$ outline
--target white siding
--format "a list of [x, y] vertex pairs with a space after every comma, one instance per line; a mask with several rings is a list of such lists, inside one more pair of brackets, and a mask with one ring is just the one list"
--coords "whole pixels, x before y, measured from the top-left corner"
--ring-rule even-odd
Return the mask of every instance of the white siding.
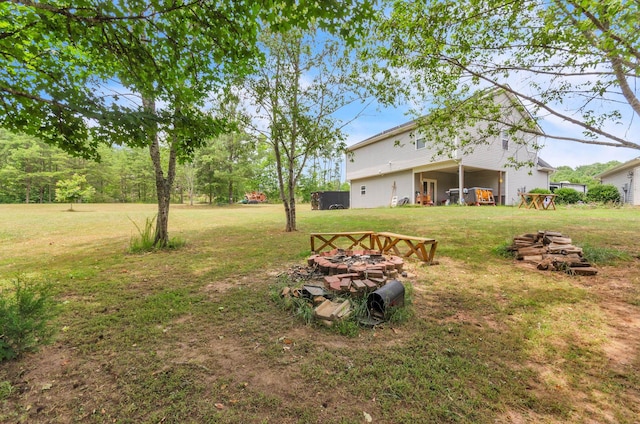
[[[627, 168], [608, 176], [602, 178], [601, 180], [603, 184], [613, 184], [619, 191], [624, 203], [635, 205], [640, 205], [640, 191], [638, 179], [640, 178], [640, 167], [632, 168], [631, 169]], [[624, 189], [625, 185], [627, 189], [625, 193]]]
[[[529, 148], [528, 145], [533, 145], [537, 137], [532, 135], [519, 134], [518, 138], [525, 140], [527, 144], [516, 143], [511, 135], [509, 141], [507, 150], [503, 149], [502, 138], [500, 134], [486, 140], [487, 144], [478, 145], [473, 150], [462, 159], [465, 166], [472, 166], [486, 169], [501, 170], [513, 169], [505, 166], [508, 162], [508, 158], [514, 158], [516, 161], [524, 163], [529, 162], [536, 163], [537, 153]], [[505, 118], [505, 122], [515, 123], [523, 119], [521, 115], [515, 110], [511, 109], [510, 115]], [[511, 101], [502, 93], [496, 101], [505, 104]]]
[[[350, 208], [364, 208], [387, 207], [391, 206], [391, 200], [394, 195], [400, 199], [404, 197], [412, 198], [413, 185], [412, 178], [412, 172], [404, 172], [380, 175], [376, 177], [351, 180], [351, 192]], [[361, 186], [366, 186], [366, 194], [361, 195]], [[396, 188], [394, 193], [394, 183]]]
[[427, 147], [416, 150], [414, 130], [409, 126], [407, 129], [397, 134], [392, 134], [388, 137], [374, 143], [363, 146], [347, 154], [346, 168], [347, 179], [352, 180], [411, 169], [430, 163], [446, 160], [448, 158], [434, 158], [435, 151]]
[[519, 193], [522, 190], [526, 192], [536, 188], [549, 189], [549, 173], [538, 171], [534, 169], [531, 175], [529, 175], [530, 168], [522, 168], [518, 170], [511, 169], [506, 172], [505, 184], [505, 204], [510, 205], [518, 205], [520, 200]]
[[633, 177], [631, 184], [633, 188], [629, 191], [632, 193], [632, 197], [629, 202], [634, 205], [640, 205], [640, 167], [635, 167]]

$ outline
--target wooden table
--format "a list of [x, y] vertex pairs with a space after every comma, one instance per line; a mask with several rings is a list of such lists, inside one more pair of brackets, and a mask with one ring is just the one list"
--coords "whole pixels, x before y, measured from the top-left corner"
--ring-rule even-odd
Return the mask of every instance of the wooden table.
[[556, 194], [529, 193], [520, 193], [521, 200], [518, 207], [520, 208], [525, 207], [526, 209], [549, 210], [556, 210], [555, 201]]

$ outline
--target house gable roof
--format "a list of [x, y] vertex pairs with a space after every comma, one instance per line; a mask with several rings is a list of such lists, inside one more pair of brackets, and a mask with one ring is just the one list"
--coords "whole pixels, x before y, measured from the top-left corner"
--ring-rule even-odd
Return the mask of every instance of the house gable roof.
[[550, 172], [548, 173], [555, 172], [556, 168], [555, 168], [547, 162], [542, 159], [543, 158], [537, 157], [537, 162], [538, 170], [543, 171]]
[[417, 128], [417, 122], [413, 120], [384, 131], [368, 138], [351, 146], [347, 147], [346, 151], [353, 151], [365, 146], [379, 141], [387, 138], [391, 136], [399, 134]]
[[[386, 130], [346, 148], [349, 153], [350, 152], [385, 139], [398, 134], [418, 128], [418, 120], [412, 120]], [[529, 120], [534, 120], [533, 117], [518, 97], [509, 92], [499, 88], [491, 88], [491, 89], [478, 93], [466, 100], [468, 101], [472, 100], [475, 96], [484, 95], [497, 94], [501, 92], [513, 103], [516, 103], [522, 108], [517, 110], [524, 110], [525, 114], [522, 118]], [[541, 134], [545, 134], [540, 126], [536, 123], [536, 127]], [[421, 119], [427, 116], [420, 118]]]

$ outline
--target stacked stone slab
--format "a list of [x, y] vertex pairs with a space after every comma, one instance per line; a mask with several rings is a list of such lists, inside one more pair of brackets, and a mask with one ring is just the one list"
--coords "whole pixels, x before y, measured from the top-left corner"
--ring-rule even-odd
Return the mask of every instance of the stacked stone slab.
[[515, 253], [517, 259], [534, 264], [538, 270], [550, 270], [563, 271], [573, 275], [593, 275], [597, 274], [597, 270], [584, 258], [582, 249], [573, 245], [571, 238], [564, 236], [561, 232], [547, 231], [539, 231], [536, 233], [528, 234], [524, 234], [514, 237], [513, 243], [509, 249]]
[[334, 250], [317, 254], [311, 255], [307, 260], [308, 265], [316, 268], [326, 275], [332, 275], [356, 272], [361, 274], [366, 271], [379, 270], [383, 272], [386, 276], [393, 277], [390, 275], [386, 275], [393, 271], [402, 272], [404, 264], [403, 259], [397, 256], [391, 255], [382, 255], [379, 251], [373, 250], [346, 250], [334, 249]]
[[403, 271], [404, 260], [398, 256], [390, 255], [383, 255], [377, 250], [348, 250], [335, 249], [330, 251], [312, 255], [307, 260], [308, 265], [317, 269], [324, 275], [324, 284], [326, 289], [336, 293], [344, 293], [357, 294], [372, 291], [384, 285], [388, 278], [395, 278]]

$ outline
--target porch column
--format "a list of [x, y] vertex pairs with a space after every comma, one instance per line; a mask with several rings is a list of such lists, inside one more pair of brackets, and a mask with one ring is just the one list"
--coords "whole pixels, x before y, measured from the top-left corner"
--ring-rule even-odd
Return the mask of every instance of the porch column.
[[464, 180], [464, 168], [461, 161], [460, 161], [458, 165], [458, 173], [459, 179], [458, 183], [459, 185], [459, 204], [463, 204], [464, 203], [463, 199], [464, 193], [463, 194]]
[[497, 196], [498, 198], [496, 203], [497, 205], [501, 205], [501, 198], [502, 188], [503, 176], [502, 171], [498, 171], [498, 191]]

